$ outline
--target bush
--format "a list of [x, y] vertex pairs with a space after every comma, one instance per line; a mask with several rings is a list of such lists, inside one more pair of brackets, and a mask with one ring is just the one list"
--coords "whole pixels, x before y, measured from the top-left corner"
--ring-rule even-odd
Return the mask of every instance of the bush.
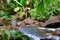
[[[32, 2], [34, 6], [33, 10], [32, 8], [30, 12], [31, 17], [32, 17], [39, 20], [43, 20], [48, 19], [52, 16], [56, 14], [52, 13], [56, 11], [55, 10], [59, 11], [60, 9], [60, 1], [58, 0], [33, 0]], [[58, 12], [57, 11], [57, 13], [58, 13]]]

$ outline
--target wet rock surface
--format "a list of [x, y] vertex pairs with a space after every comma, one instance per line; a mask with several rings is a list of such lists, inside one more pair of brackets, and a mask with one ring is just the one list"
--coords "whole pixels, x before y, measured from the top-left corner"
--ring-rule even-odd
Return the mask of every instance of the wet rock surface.
[[60, 28], [59, 28], [57, 29], [56, 30], [56, 34], [60, 36]]
[[[40, 21], [28, 18], [22, 21], [19, 25], [17, 23], [17, 26], [22, 27], [26, 26], [27, 25], [31, 25], [39, 27], [44, 27], [51, 28], [59, 28], [60, 24], [59, 26], [60, 22], [60, 20], [58, 16], [54, 16], [44, 22], [40, 22]], [[48, 26], [49, 26], [50, 27], [48, 27]]]
[[[34, 26], [38, 28], [38, 27], [51, 28], [59, 28], [60, 26], [59, 18], [60, 17], [56, 16], [51, 18], [50, 19], [45, 21], [46, 22], [40, 22], [36, 20], [30, 19], [28, 18], [24, 20], [23, 21], [18, 23], [17, 27], [19, 28], [22, 27], [22, 28], [27, 26], [28, 25]], [[58, 32], [60, 32], [60, 31], [57, 32], [56, 30], [57, 35], [60, 35]]]

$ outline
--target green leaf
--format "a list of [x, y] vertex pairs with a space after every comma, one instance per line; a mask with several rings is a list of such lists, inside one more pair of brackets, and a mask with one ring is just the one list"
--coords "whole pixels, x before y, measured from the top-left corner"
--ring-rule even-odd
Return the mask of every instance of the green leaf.
[[18, 31], [12, 30], [10, 32], [12, 36], [12, 37], [16, 37], [16, 38], [24, 34]]
[[14, 12], [18, 12], [20, 9], [20, 7], [16, 7], [15, 9], [14, 7]]
[[23, 5], [21, 6], [25, 6], [26, 5], [26, 1], [28, 0], [22, 0], [19, 2]]

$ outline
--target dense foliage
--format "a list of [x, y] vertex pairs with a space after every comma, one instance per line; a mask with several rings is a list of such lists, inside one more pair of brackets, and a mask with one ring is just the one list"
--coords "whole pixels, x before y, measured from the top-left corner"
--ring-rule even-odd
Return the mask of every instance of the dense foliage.
[[0, 40], [30, 40], [29, 37], [18, 31], [14, 30], [10, 30], [4, 29], [5, 30], [0, 30]]
[[57, 15], [60, 10], [60, 1], [58, 0], [32, 0], [32, 2], [34, 6], [33, 10], [32, 8], [30, 13], [31, 15], [31, 17], [41, 20], [44, 20], [49, 18], [54, 15], [56, 15], [52, 12], [55, 12]]
[[27, 0], [1, 0], [0, 3], [0, 17], [7, 18], [11, 18], [12, 16], [13, 15], [20, 11], [20, 10], [24, 8], [25, 5]]
[[[17, 13], [18, 14], [22, 14], [19, 16], [22, 16], [27, 13], [28, 13], [25, 9], [29, 7], [26, 7], [27, 3], [31, 2], [30, 3], [30, 5], [29, 3], [31, 10], [28, 11], [30, 11], [30, 15], [31, 17], [39, 20], [43, 20], [48, 19], [52, 16], [58, 14], [60, 11], [60, 0], [5, 0], [7, 1], [1, 0], [0, 3], [0, 16], [2, 16], [4, 18], [9, 18], [14, 17], [12, 15]], [[32, 5], [32, 9], [31, 7]], [[9, 15], [9, 16], [8, 17], [8, 15]]]

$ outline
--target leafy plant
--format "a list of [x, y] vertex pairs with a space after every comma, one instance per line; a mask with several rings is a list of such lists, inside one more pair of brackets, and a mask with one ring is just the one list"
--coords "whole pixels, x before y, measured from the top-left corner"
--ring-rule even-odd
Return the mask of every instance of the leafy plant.
[[13, 38], [17, 39], [21, 38], [23, 40], [30, 40], [30, 38], [22, 33], [18, 31], [12, 30], [10, 32]]
[[[1, 3], [0, 8], [0, 10], [3, 10], [4, 12], [8, 12], [8, 14], [13, 15], [11, 14], [15, 14], [19, 11], [26, 6], [26, 1], [28, 0], [9, 0], [11, 1], [5, 0], [7, 1], [1, 0], [0, 5]], [[0, 12], [0, 14], [1, 14], [1, 13]]]
[[9, 40], [11, 35], [10, 34], [8, 30], [4, 29], [2, 30], [0, 30], [0, 32], [1, 40]]
[[54, 11], [60, 9], [59, 5], [60, 7], [59, 3], [60, 1], [58, 0], [33, 0], [32, 2], [34, 6], [34, 9], [31, 9], [30, 13], [31, 17], [32, 17], [39, 20], [44, 20], [49, 18], [54, 15], [53, 12]]
[[[39, 20], [45, 20], [49, 18], [54, 15], [56, 14], [54, 13], [58, 13], [60, 10], [60, 0], [30, 0], [32, 4], [30, 5], [33, 5], [33, 9], [29, 10], [30, 12], [31, 17]], [[3, 19], [4, 18], [11, 18], [12, 15], [18, 13], [16, 14], [22, 14], [22, 16], [27, 12], [23, 10], [27, 8], [25, 8], [26, 4], [26, 2], [29, 0], [9, 0], [11, 1], [6, 0], [8, 1], [2, 0], [0, 2], [0, 10], [3, 10], [4, 13], [2, 14], [1, 12], [0, 14], [4, 15]], [[22, 11], [25, 13], [21, 13]], [[57, 11], [56, 12], [56, 10], [57, 10]], [[9, 16], [8, 17], [8, 15], [9, 15]], [[19, 13], [19, 12], [20, 12], [20, 13]]]
[[[26, 1], [28, 0], [1, 0], [0, 3], [0, 17], [1, 17], [6, 20], [3, 21], [7, 24], [9, 23], [7, 23], [9, 18], [13, 18], [16, 13], [18, 14], [18, 12], [20, 12], [26, 5]], [[22, 14], [21, 12], [20, 14]]]
[[11, 16], [9, 12], [5, 12], [2, 10], [0, 10], [0, 17], [7, 19], [8, 18], [12, 18], [12, 14]]
[[24, 40], [30, 40], [30, 38], [22, 33], [16, 30], [10, 30], [10, 31], [6, 29], [2, 30], [0, 30], [0, 34], [1, 40], [14, 40], [18, 38], [18, 40], [19, 40], [19, 38], [23, 39]]
[[22, 35], [24, 34], [18, 31], [12, 30], [10, 30], [10, 32], [12, 36], [12, 37], [16, 37], [17, 38]]
[[0, 16], [3, 20], [3, 22], [6, 26], [7, 25], [9, 24], [10, 26], [11, 22], [9, 22], [9, 18], [11, 21], [11, 18], [13, 18], [12, 14], [11, 16], [9, 12], [5, 12], [2, 10], [0, 10]]
[[[9, 4], [11, 8], [12, 7], [14, 10], [16, 7], [19, 11], [20, 7], [21, 9], [26, 5], [26, 1], [28, 0], [10, 0]], [[18, 9], [18, 7], [19, 7], [19, 8]]]

